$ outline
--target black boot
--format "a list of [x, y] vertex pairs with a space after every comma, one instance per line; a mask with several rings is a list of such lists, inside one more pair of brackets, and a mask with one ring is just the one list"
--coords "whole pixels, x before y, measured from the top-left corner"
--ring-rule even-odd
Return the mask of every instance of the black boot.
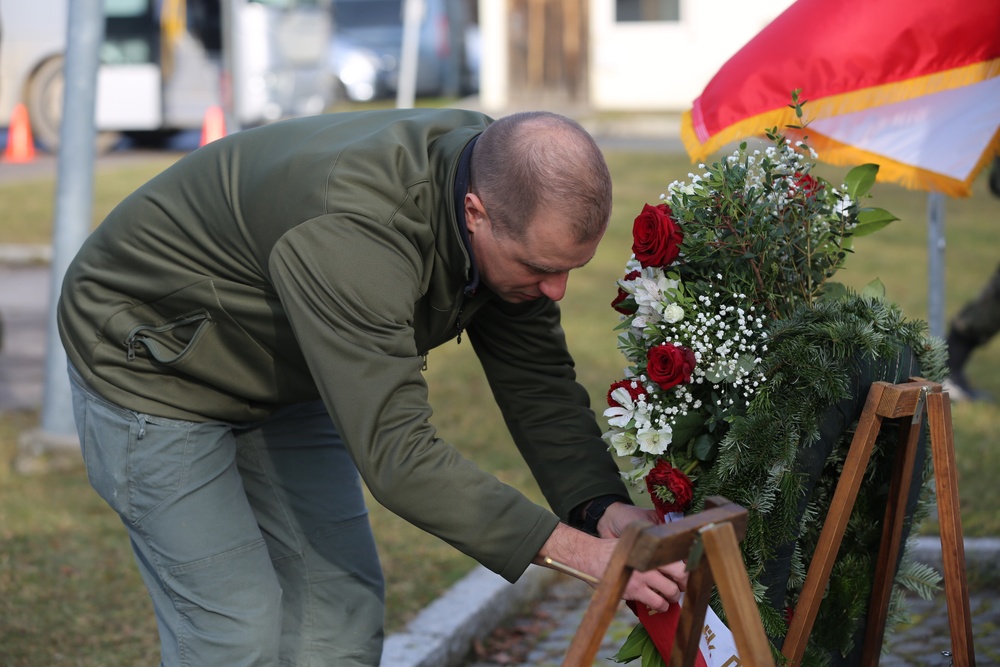
[[979, 343], [969, 338], [951, 330], [946, 340], [949, 357], [948, 362], [949, 377], [945, 381], [944, 385], [954, 402], [971, 401], [987, 401], [992, 399], [988, 393], [972, 388], [964, 373], [965, 364]]

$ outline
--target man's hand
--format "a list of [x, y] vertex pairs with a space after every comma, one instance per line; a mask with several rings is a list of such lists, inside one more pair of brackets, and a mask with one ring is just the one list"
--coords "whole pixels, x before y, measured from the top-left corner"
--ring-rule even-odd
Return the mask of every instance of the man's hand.
[[657, 511], [650, 509], [643, 509], [626, 503], [618, 502], [608, 506], [597, 525], [598, 533], [603, 538], [616, 538], [621, 536], [628, 525], [636, 521], [644, 521], [652, 524], [661, 523]]
[[[559, 524], [536, 557], [535, 562], [544, 566], [545, 557], [596, 579], [602, 577], [619, 540], [612, 538], [597, 538], [563, 524]], [[633, 572], [622, 598], [643, 604], [651, 610], [662, 612], [667, 610], [671, 602], [677, 602], [686, 585], [687, 577], [684, 564], [679, 562], [646, 572]], [[611, 525], [618, 525], [618, 518], [608, 518]]]

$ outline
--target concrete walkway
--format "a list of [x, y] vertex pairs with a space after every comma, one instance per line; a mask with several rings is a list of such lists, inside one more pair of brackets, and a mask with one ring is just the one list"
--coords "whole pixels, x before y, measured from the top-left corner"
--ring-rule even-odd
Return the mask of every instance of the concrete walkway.
[[[469, 655], [461, 667], [554, 667], [560, 664], [582, 619], [591, 591], [587, 585], [567, 577], [562, 577], [546, 590], [546, 594], [535, 603], [496, 629], [490, 639], [480, 644], [482, 648]], [[889, 637], [880, 665], [884, 667], [949, 667], [951, 646], [945, 598], [942, 593], [930, 601], [908, 596], [907, 603], [913, 620], [911, 624], [896, 629]], [[1000, 665], [1000, 594], [995, 586], [991, 588], [975, 588], [969, 596], [977, 666]], [[593, 666], [608, 667], [615, 664], [611, 659], [636, 624], [635, 616], [622, 604], [601, 644]]]

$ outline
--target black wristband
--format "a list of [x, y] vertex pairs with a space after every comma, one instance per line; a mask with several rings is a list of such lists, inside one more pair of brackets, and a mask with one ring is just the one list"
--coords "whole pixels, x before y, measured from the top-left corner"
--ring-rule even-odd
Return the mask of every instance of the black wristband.
[[606, 495], [595, 498], [584, 504], [584, 509], [575, 511], [574, 514], [578, 518], [574, 522], [579, 529], [592, 535], [599, 536], [597, 525], [604, 514], [608, 507], [615, 503], [620, 502], [628, 504], [632, 504], [630, 500], [621, 496], [613, 495]]

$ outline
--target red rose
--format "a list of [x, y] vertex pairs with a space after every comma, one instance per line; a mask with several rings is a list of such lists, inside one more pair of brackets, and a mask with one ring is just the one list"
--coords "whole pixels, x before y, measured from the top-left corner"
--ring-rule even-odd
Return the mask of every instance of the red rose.
[[654, 207], [645, 203], [643, 210], [635, 219], [633, 226], [633, 244], [632, 249], [637, 259], [643, 267], [666, 267], [677, 258], [683, 237], [679, 227], [672, 217], [672, 211], [665, 203]]
[[637, 381], [633, 380], [621, 380], [612, 384], [609, 389], [607, 396], [607, 402], [610, 407], [623, 407], [611, 397], [612, 392], [619, 388], [625, 388], [629, 394], [633, 401], [637, 401], [640, 396], [645, 396], [646, 392], [642, 385]]
[[[622, 305], [620, 304], [631, 295], [620, 286], [619, 286], [617, 295], [611, 303], [612, 308], [623, 315], [630, 315], [636, 312], [636, 308]], [[627, 281], [633, 280], [641, 275], [641, 272], [637, 271], [632, 271], [624, 276], [624, 280]]]
[[622, 302], [630, 295], [619, 287], [617, 296], [612, 301], [610, 305], [616, 311], [624, 315], [630, 315], [634, 313], [636, 309], [622, 305]]
[[800, 172], [795, 172], [793, 179], [793, 183], [796, 189], [802, 190], [806, 197], [813, 197], [824, 187], [816, 178], [809, 174], [804, 174]]
[[690, 507], [693, 495], [693, 486], [690, 480], [684, 472], [673, 466], [666, 460], [660, 459], [645, 478], [647, 489], [658, 514], [662, 520], [666, 514], [673, 512], [684, 512]]
[[651, 349], [648, 354], [647, 369], [647, 376], [665, 390], [681, 384], [689, 383], [696, 364], [695, 355], [689, 348], [668, 343], [663, 343]]

